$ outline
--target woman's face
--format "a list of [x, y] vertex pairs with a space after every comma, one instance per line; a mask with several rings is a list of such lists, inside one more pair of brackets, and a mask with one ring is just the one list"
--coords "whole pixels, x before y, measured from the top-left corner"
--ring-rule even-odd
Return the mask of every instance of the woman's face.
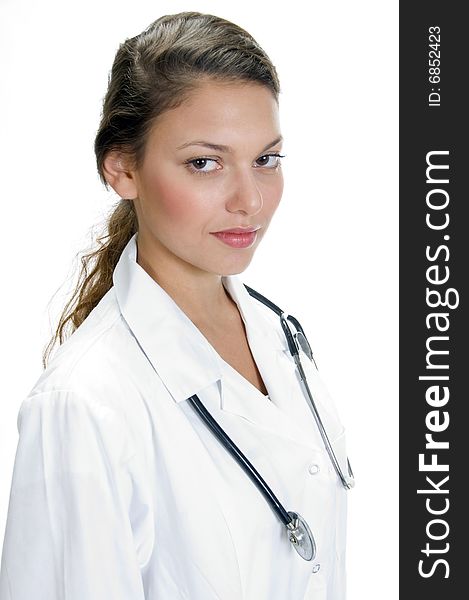
[[[224, 275], [240, 273], [248, 266], [258, 245], [265, 234], [283, 193], [283, 177], [278, 154], [281, 148], [278, 106], [270, 90], [258, 83], [203, 83], [180, 107], [165, 112], [156, 121], [148, 139], [143, 164], [134, 174], [137, 197], [134, 201], [139, 225], [138, 246], [146, 261], [161, 267], [180, 267]], [[257, 228], [254, 234], [215, 236], [214, 232], [241, 227]]]

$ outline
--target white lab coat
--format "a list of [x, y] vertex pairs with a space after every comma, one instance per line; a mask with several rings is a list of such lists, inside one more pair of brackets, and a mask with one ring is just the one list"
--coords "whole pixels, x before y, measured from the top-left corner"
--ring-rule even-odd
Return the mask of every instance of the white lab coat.
[[[246, 327], [249, 344], [270, 397], [266, 397], [219, 356], [213, 347], [171, 298], [136, 262], [136, 235], [128, 243], [114, 272], [114, 285], [76, 332], [60, 347], [18, 411], [19, 440], [14, 467], [0, 575], [0, 600], [344, 600], [345, 592], [346, 492], [332, 467], [306, 402], [276, 314], [249, 295], [238, 275], [222, 277], [223, 284], [237, 304]], [[262, 475], [285, 508], [300, 513], [307, 521], [318, 543], [316, 560], [308, 562], [299, 557], [287, 539], [286, 530], [253, 483], [185, 400], [196, 392], [209, 411]], [[332, 401], [311, 362], [302, 354], [303, 363], [325, 425], [344, 469], [346, 460], [344, 431]]]

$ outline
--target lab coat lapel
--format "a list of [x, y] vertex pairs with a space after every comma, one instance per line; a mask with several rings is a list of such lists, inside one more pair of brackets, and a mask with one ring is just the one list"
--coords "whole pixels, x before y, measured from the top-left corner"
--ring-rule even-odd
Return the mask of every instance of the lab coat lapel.
[[136, 261], [137, 256], [136, 233], [124, 249], [113, 273], [113, 281], [120, 310], [128, 326], [140, 347], [162, 380], [168, 391], [176, 402], [180, 402], [197, 393], [221, 378], [220, 366], [215, 357], [213, 348], [194, 324], [166, 292]]
[[314, 439], [311, 428], [312, 416], [305, 401], [294, 362], [289, 357], [288, 345], [283, 335], [279, 333], [279, 327], [273, 327], [272, 318], [267, 318], [265, 311], [271, 311], [252, 297], [238, 277], [230, 276], [224, 278], [224, 285], [237, 305], [244, 322], [250, 348], [271, 400], [267, 399], [252, 385], [252, 398], [247, 398], [233, 390], [227, 390], [226, 384], [222, 386], [222, 410], [239, 416], [277, 436], [284, 437], [309, 448], [316, 448], [319, 441]]

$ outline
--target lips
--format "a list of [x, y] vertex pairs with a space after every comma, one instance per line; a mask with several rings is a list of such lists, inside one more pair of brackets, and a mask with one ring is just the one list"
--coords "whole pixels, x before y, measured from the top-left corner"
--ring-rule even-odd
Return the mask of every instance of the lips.
[[242, 227], [238, 227], [227, 229], [222, 230], [215, 232], [211, 232], [215, 234], [219, 233], [238, 234], [251, 233], [259, 229], [261, 227], [259, 226], [251, 226], [246, 228]]
[[257, 236], [257, 231], [260, 227], [251, 226], [253, 227], [242, 228], [238, 227], [217, 232], [211, 234], [224, 244], [234, 248], [249, 248], [255, 243]]

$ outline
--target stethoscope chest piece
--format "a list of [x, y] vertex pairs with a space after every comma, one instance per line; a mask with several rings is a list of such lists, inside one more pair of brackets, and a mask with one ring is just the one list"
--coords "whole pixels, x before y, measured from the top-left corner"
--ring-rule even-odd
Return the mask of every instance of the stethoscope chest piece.
[[306, 521], [296, 512], [288, 511], [288, 514], [292, 517], [292, 522], [287, 525], [287, 533], [290, 541], [297, 552], [304, 560], [310, 561], [314, 559], [316, 555], [316, 544], [312, 533]]

